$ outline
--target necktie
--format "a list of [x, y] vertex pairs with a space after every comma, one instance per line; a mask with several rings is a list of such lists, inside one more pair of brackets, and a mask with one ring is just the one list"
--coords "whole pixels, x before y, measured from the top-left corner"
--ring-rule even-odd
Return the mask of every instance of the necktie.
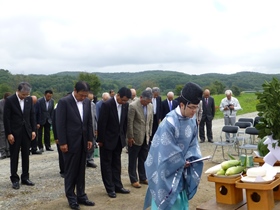
[[120, 104], [118, 104], [118, 113], [119, 123], [121, 120], [121, 109], [122, 105]]
[[145, 120], [147, 119], [147, 106], [143, 106], [143, 108]]
[[208, 98], [206, 98], [206, 105], [208, 105]]
[[169, 106], [171, 112], [172, 109], [172, 105], [171, 101], [169, 101]]

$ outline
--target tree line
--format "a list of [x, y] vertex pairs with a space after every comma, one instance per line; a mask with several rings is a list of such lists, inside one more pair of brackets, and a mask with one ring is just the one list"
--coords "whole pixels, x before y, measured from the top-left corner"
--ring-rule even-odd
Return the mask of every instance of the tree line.
[[30, 83], [32, 87], [32, 94], [41, 97], [44, 93], [45, 90], [50, 89], [54, 91], [54, 100], [57, 101], [62, 97], [72, 90], [76, 81], [81, 80], [87, 81], [89, 83], [94, 94], [100, 98], [103, 92], [107, 92], [112, 89], [116, 91], [123, 86], [137, 89], [138, 94], [147, 87], [160, 87], [162, 95], [172, 90], [177, 95], [179, 95], [182, 88], [187, 82], [194, 82], [200, 85], [201, 87], [210, 89], [212, 94], [222, 94], [227, 89], [231, 89], [236, 96], [242, 91], [258, 91], [262, 90], [262, 84], [266, 81], [271, 81], [273, 77], [280, 79], [280, 74], [265, 74], [250, 72], [241, 72], [233, 74], [221, 74], [213, 73], [198, 75], [192, 75], [178, 72], [157, 70], [153, 71], [146, 71], [134, 73], [126, 73], [122, 72], [118, 73], [104, 73], [96, 72], [92, 73], [84, 72], [62, 72], [48, 75], [36, 74], [23, 75], [19, 74], [13, 75], [8, 71], [10, 70], [0, 69], [0, 98], [6, 92], [15, 93], [17, 86], [21, 81], [26, 81]]

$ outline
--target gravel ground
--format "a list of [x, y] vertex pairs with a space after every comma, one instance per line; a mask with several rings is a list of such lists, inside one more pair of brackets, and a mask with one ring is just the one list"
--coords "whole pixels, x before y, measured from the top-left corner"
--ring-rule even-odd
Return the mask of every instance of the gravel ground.
[[[51, 146], [56, 151], [47, 151], [40, 155], [34, 155], [30, 156], [30, 180], [35, 182], [35, 186], [31, 187], [27, 186], [21, 186], [19, 190], [12, 189], [11, 183], [9, 178], [10, 174], [10, 160], [6, 159], [0, 160], [1, 167], [0, 174], [0, 209], [7, 210], [20, 209], [24, 210], [41, 209], [69, 209], [64, 193], [64, 189], [63, 178], [60, 178], [58, 166], [58, 157], [55, 144]], [[142, 209], [147, 186], [143, 186], [139, 189], [132, 188], [130, 185], [127, 170], [128, 163], [127, 154], [124, 149], [122, 156], [122, 180], [125, 188], [130, 189], [131, 193], [127, 195], [118, 194], [116, 199], [112, 199], [107, 196], [101, 178], [99, 162], [99, 157], [95, 157], [95, 161], [98, 166], [96, 169], [88, 168], [86, 170], [86, 192], [88, 195], [89, 199], [95, 201], [96, 206], [90, 207], [81, 206], [81, 209], [99, 209], [97, 210], [110, 209], [114, 210], [123, 209]], [[215, 197], [214, 183], [208, 182], [206, 174], [203, 174], [201, 180], [198, 191], [194, 197], [190, 202], [190, 209], [193, 210], [200, 204], [209, 200]], [[219, 133], [223, 124], [223, 119], [213, 120], [213, 125], [214, 141], [218, 140]], [[212, 155], [214, 148], [213, 144], [207, 142], [200, 145], [203, 156]], [[221, 149], [218, 149], [214, 160], [222, 161]], [[210, 161], [205, 161], [204, 171], [216, 164]], [[250, 113], [237, 117], [255, 117], [258, 113]], [[21, 174], [21, 163], [19, 160], [19, 174]]]

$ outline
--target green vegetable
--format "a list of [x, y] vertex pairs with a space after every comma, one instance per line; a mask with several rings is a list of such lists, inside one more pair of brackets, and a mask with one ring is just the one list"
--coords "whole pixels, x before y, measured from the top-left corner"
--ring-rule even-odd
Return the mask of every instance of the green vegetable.
[[238, 166], [234, 166], [229, 168], [228, 168], [225, 173], [226, 176], [238, 174], [242, 172], [245, 168], [246, 167]]
[[226, 170], [231, 167], [234, 166], [240, 165], [242, 163], [238, 160], [227, 160], [229, 161], [225, 161], [221, 163], [221, 168], [225, 170]]
[[265, 138], [261, 139], [258, 144], [258, 151], [261, 157], [264, 157], [267, 153], [268, 155], [269, 151], [267, 147], [269, 145], [265, 145], [263, 142], [266, 140], [266, 136]]
[[236, 160], [236, 158], [235, 158], [230, 154], [228, 153], [229, 158], [232, 160]]
[[219, 175], [225, 175], [225, 170], [224, 169], [220, 169], [219, 172], [218, 170], [216, 174]]

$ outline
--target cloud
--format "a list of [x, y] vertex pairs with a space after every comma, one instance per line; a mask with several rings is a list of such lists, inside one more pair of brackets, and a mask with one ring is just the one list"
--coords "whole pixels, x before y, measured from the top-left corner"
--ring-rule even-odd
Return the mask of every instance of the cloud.
[[0, 68], [8, 69], [13, 73], [22, 73], [26, 74], [35, 73], [49, 74], [61, 71], [101, 71], [112, 72], [153, 70], [158, 69], [179, 71], [191, 74], [240, 72], [249, 70], [264, 73], [279, 73], [279, 54], [280, 44], [278, 40], [280, 33], [278, 21], [280, 15], [277, 9], [279, 5], [278, 1], [220, 1], [216, 0], [210, 1], [161, 0], [148, 1], [110, 0], [98, 1], [82, 0], [78, 2], [62, 0], [58, 1], [12, 0], [1, 2], [0, 26], [1, 30], [0, 37]]

